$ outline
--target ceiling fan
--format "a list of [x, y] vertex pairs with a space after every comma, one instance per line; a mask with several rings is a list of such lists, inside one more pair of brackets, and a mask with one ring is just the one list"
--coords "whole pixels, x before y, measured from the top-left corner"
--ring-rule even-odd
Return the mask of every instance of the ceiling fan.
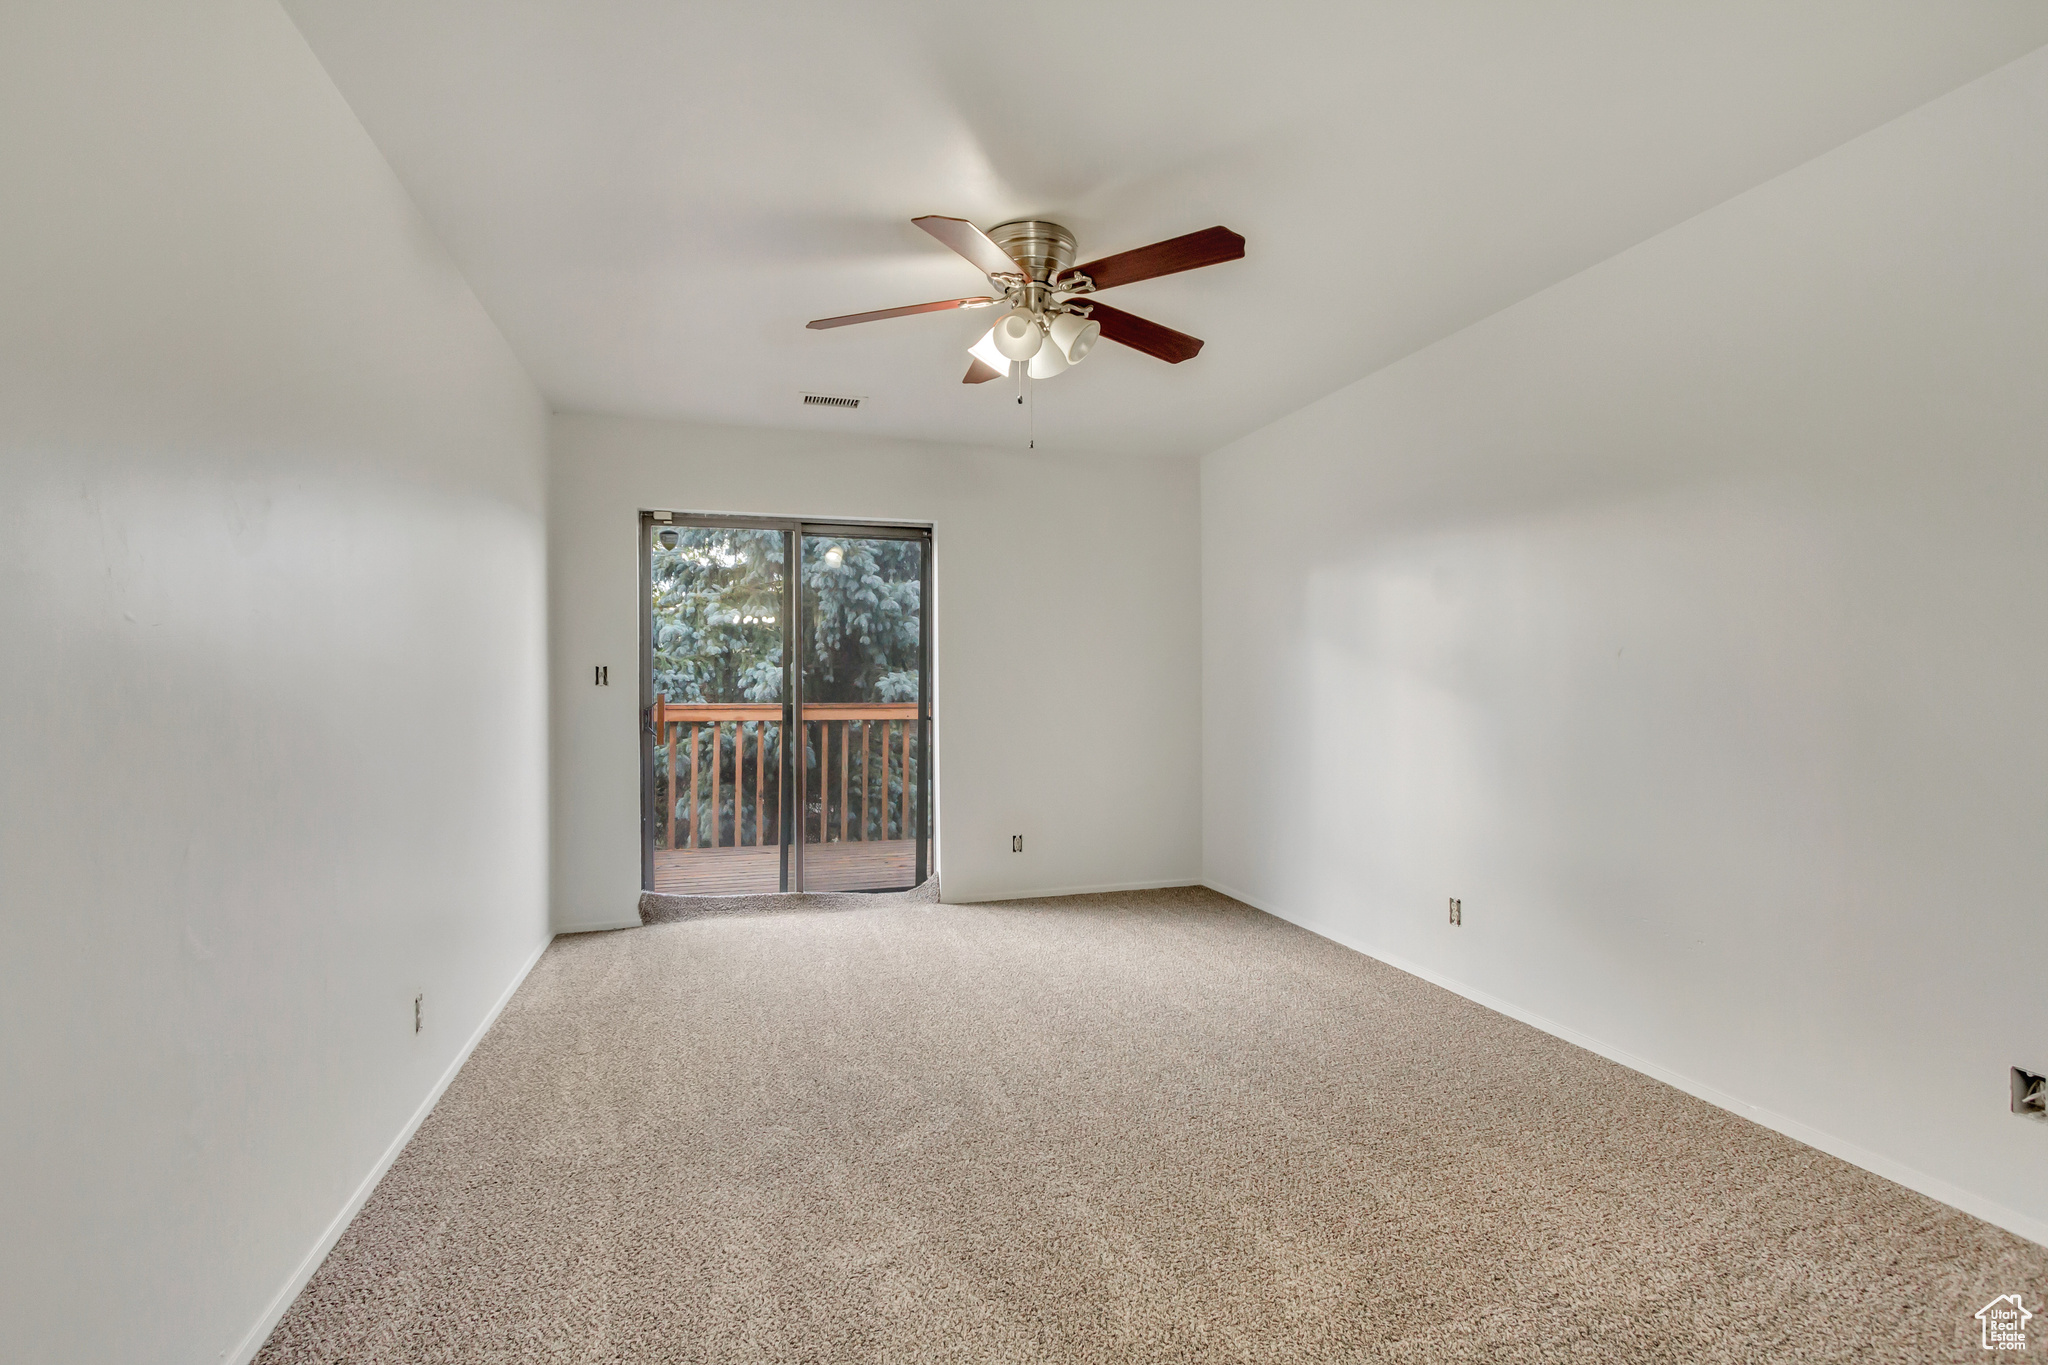
[[1032, 379], [1050, 378], [1082, 360], [1105, 337], [1175, 365], [1195, 356], [1204, 344], [1199, 339], [1094, 300], [1093, 295], [1103, 289], [1242, 258], [1246, 239], [1221, 225], [1074, 266], [1077, 241], [1068, 229], [1050, 221], [1026, 219], [1003, 223], [985, 233], [965, 220], [928, 214], [911, 220], [984, 273], [997, 293], [814, 320], [806, 326], [818, 330], [916, 314], [1007, 305], [1008, 310], [969, 352], [972, 362], [962, 382], [976, 384], [1007, 375], [1019, 363]]

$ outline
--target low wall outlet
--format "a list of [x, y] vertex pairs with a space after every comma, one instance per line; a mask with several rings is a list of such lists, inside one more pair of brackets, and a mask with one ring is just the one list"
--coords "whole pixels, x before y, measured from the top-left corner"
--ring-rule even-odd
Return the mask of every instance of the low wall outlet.
[[1449, 925], [1458, 926], [1462, 924], [1462, 907], [1461, 900], [1457, 898], [1450, 898], [1448, 904], [1449, 908], [1448, 913]]
[[413, 1029], [416, 1034], [421, 1033], [423, 1026], [423, 993], [415, 995], [413, 1002]]
[[2048, 1122], [2048, 1079], [2012, 1066], [2010, 1073], [2011, 1112], [2036, 1121]]
[[1021, 853], [1023, 850], [1023, 835], [1013, 835], [1011, 842], [1011, 851], [1015, 853]]

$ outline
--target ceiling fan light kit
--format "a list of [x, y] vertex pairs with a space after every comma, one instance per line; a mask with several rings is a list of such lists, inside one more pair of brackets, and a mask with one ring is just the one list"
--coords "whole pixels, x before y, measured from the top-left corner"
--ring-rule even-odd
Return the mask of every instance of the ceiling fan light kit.
[[1000, 224], [985, 234], [966, 220], [930, 215], [912, 221], [982, 271], [997, 293], [816, 320], [807, 325], [813, 331], [922, 313], [1005, 305], [1008, 310], [969, 351], [972, 361], [963, 383], [976, 384], [1008, 375], [1018, 363], [1032, 379], [1050, 378], [1081, 362], [1104, 337], [1175, 365], [1200, 353], [1203, 341], [1095, 301], [1090, 296], [1103, 289], [1244, 257], [1244, 237], [1220, 226], [1074, 266], [1078, 242], [1066, 227], [1046, 220], [1024, 219]]
[[1048, 327], [1049, 339], [1058, 347], [1070, 364], [1077, 364], [1084, 359], [1101, 335], [1101, 325], [1071, 312], [1063, 312], [1052, 319]]
[[994, 342], [997, 350], [1006, 358], [1013, 361], [1028, 361], [1036, 355], [1042, 346], [1044, 334], [1037, 315], [1022, 306], [1005, 315], [997, 322], [993, 330]]
[[1071, 362], [1057, 345], [1048, 342], [1040, 347], [1028, 363], [1026, 373], [1033, 380], [1050, 378], [1070, 368]]
[[966, 382], [981, 382], [985, 379], [1005, 376], [1009, 373], [1011, 361], [997, 348], [995, 332], [993, 328], [969, 349], [969, 353], [981, 366], [990, 372], [981, 379], [971, 379]]

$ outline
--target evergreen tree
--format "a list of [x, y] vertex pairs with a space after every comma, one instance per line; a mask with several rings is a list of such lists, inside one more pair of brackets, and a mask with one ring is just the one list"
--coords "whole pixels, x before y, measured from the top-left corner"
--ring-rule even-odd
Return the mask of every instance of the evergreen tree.
[[[784, 561], [781, 531], [675, 526], [673, 548], [656, 541], [651, 560], [655, 692], [673, 702], [771, 703], [781, 701]], [[806, 537], [802, 589], [809, 634], [800, 651], [807, 696], [814, 701], [916, 701], [920, 621], [919, 542], [907, 540], [843, 539]]]
[[651, 551], [653, 690], [673, 703], [773, 703], [781, 700], [784, 536], [777, 531], [677, 526], [657, 533], [677, 540], [672, 548], [657, 539]]
[[806, 698], [813, 701], [915, 702], [917, 698], [920, 619], [919, 545], [918, 541], [806, 537], [803, 576], [804, 615], [810, 634], [801, 652]]

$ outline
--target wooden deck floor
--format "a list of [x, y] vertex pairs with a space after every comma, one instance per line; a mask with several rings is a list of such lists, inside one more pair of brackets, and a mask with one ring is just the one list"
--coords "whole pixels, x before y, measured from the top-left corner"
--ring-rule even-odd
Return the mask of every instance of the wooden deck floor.
[[[707, 848], [654, 851], [654, 891], [669, 894], [698, 895], [756, 894], [780, 889], [780, 851], [776, 846]], [[806, 891], [875, 890], [910, 886], [915, 874], [915, 840], [877, 841], [805, 845], [804, 857]]]

